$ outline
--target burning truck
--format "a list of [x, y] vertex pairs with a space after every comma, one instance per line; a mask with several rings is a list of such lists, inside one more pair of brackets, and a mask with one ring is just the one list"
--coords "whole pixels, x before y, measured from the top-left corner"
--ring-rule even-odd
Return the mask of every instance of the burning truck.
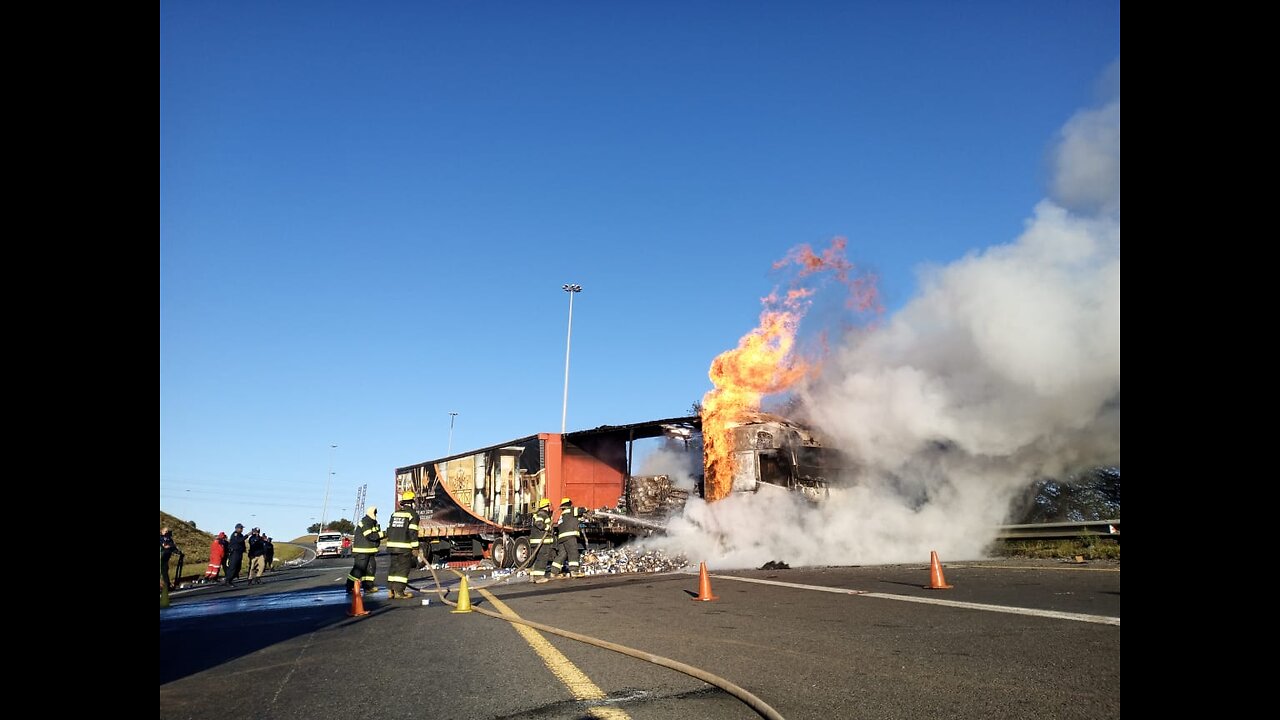
[[[706, 492], [708, 471], [684, 483], [669, 475], [632, 475], [636, 441], [664, 439], [666, 446], [701, 455], [702, 419], [697, 415], [563, 433], [539, 433], [504, 443], [396, 469], [395, 496], [412, 489], [420, 517], [420, 536], [430, 540], [431, 560], [489, 557], [498, 568], [524, 565], [529, 560], [531, 520], [540, 498], [549, 498], [555, 507], [564, 496], [572, 499], [576, 508], [586, 509], [582, 524], [589, 546], [611, 546], [664, 530], [666, 518], [679, 511], [690, 496], [717, 499]], [[843, 464], [840, 453], [827, 446], [817, 432], [782, 417], [759, 412], [745, 412], [727, 424], [726, 440], [731, 461], [715, 468], [731, 492], [792, 491], [814, 502], [822, 502]]]

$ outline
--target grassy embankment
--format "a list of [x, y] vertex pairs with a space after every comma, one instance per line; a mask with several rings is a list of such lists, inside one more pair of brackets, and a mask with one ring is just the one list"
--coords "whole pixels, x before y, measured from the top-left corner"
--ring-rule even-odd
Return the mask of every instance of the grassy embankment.
[[1063, 540], [1009, 540], [995, 543], [991, 551], [993, 556], [1008, 557], [1051, 558], [1071, 559], [1079, 556], [1086, 560], [1120, 560], [1120, 543], [1118, 539], [1096, 535], [1085, 535], [1078, 538]]
[[[184, 553], [182, 579], [191, 580], [203, 576], [209, 560], [209, 551], [215, 535], [192, 527], [183, 520], [162, 511], [160, 511], [160, 528], [167, 527], [172, 530], [176, 545]], [[274, 566], [278, 567], [284, 562], [298, 558], [303, 554], [303, 548], [280, 541], [276, 541], [274, 549]], [[177, 557], [170, 559], [169, 573], [176, 571]], [[246, 566], [242, 573], [247, 571], [247, 559]], [[300, 540], [306, 540], [306, 535]]]

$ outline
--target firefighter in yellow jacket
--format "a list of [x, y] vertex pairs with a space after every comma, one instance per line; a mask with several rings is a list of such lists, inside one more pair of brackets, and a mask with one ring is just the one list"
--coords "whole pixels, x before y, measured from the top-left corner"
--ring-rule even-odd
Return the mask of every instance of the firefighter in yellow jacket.
[[419, 544], [419, 516], [414, 507], [415, 494], [411, 491], [404, 491], [400, 497], [399, 508], [392, 514], [386, 534], [388, 550], [390, 554], [390, 567], [387, 578], [390, 594], [393, 599], [406, 599], [414, 597], [406, 588]]
[[532, 529], [529, 538], [532, 561], [530, 573], [533, 582], [538, 583], [547, 582], [547, 569], [553, 558], [555, 546], [555, 530], [551, 520], [551, 500], [543, 497], [539, 502], [537, 511], [532, 522]]
[[348, 576], [346, 586], [348, 592], [352, 591], [355, 583], [360, 582], [364, 593], [375, 593], [378, 589], [375, 584], [376, 566], [376, 554], [384, 534], [377, 519], [377, 506], [369, 506], [356, 527], [352, 550], [354, 561], [353, 567]]
[[556, 525], [556, 551], [555, 558], [552, 564], [552, 574], [561, 578], [569, 576], [582, 577], [579, 554], [580, 523], [571, 499], [567, 497], [562, 499], [560, 507], [560, 516]]

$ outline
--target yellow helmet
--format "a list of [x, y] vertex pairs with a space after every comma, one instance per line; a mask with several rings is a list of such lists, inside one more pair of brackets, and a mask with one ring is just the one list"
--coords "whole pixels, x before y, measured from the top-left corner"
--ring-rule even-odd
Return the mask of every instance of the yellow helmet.
[[538, 508], [540, 509], [545, 508], [549, 508], [551, 504], [550, 498], [542, 498], [538, 503]]
[[565, 497], [566, 498], [562, 498], [560, 505], [562, 506], [571, 505], [573, 504], [571, 498]]
[[400, 499], [401, 502], [411, 501], [415, 499], [415, 495], [412, 491], [406, 490], [401, 494]]

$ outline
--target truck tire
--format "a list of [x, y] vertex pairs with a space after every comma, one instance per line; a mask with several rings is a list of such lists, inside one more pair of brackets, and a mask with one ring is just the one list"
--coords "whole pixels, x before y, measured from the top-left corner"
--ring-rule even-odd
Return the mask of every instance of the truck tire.
[[512, 544], [512, 549], [510, 554], [512, 559], [512, 566], [522, 566], [526, 567], [530, 559], [530, 545], [528, 537], [517, 537]]
[[490, 549], [490, 556], [496, 568], [507, 568], [512, 566], [512, 547], [506, 538], [499, 538], [492, 543]]

